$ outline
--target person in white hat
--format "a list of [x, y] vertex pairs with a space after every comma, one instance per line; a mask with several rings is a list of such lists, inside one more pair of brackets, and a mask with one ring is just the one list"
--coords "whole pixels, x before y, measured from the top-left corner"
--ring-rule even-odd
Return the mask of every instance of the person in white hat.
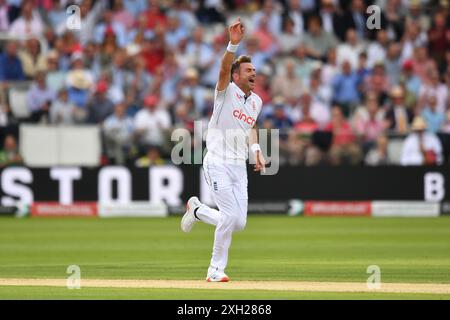
[[434, 133], [426, 131], [427, 126], [425, 121], [422, 117], [418, 116], [414, 118], [411, 128], [411, 132], [404, 141], [401, 158], [401, 164], [405, 166], [412, 165], [420, 166], [421, 165], [439, 165], [443, 163], [442, 149], [442, 145], [438, 137]]

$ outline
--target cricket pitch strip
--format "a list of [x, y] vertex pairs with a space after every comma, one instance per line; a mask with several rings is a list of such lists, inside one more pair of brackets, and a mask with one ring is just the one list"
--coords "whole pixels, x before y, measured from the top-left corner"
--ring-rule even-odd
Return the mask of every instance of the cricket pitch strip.
[[[291, 281], [233, 281], [226, 283], [209, 283], [205, 281], [195, 280], [143, 280], [121, 279], [81, 279], [81, 288], [85, 287], [100, 288], [135, 288], [158, 289], [207, 289], [230, 290], [258, 290], [281, 291], [318, 292], [361, 292], [384, 293], [414, 293], [437, 294], [450, 294], [450, 284], [418, 283], [382, 283], [379, 289], [369, 289], [366, 283], [348, 282], [313, 282]], [[0, 278], [0, 286], [36, 286], [67, 287], [67, 279], [48, 279]]]

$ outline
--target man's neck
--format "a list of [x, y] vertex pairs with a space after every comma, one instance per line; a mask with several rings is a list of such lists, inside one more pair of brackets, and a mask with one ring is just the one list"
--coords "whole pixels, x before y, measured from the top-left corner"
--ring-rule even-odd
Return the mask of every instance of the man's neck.
[[241, 86], [240, 85], [236, 83], [236, 85], [244, 94], [246, 98], [250, 96], [252, 92], [251, 91], [250, 89], [246, 89]]

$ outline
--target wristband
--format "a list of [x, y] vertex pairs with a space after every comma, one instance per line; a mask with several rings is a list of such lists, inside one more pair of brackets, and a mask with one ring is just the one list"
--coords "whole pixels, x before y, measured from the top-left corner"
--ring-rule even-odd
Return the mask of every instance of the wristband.
[[236, 53], [237, 49], [238, 49], [239, 44], [234, 45], [230, 42], [229, 42], [227, 47], [227, 51], [234, 53]]
[[253, 144], [252, 144], [250, 148], [253, 153], [256, 153], [257, 151], [261, 151], [260, 145], [256, 143], [255, 143]]

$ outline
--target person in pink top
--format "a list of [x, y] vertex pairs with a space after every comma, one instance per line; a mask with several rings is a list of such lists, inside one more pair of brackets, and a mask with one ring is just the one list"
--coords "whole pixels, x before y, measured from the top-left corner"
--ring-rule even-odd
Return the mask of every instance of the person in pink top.
[[377, 95], [374, 93], [370, 93], [367, 97], [365, 104], [354, 116], [353, 121], [355, 132], [359, 140], [363, 145], [363, 149], [366, 150], [370, 149], [375, 143], [377, 139], [384, 130], [383, 111], [379, 107]]
[[332, 165], [340, 165], [344, 162], [349, 162], [352, 164], [358, 164], [361, 160], [362, 154], [361, 149], [356, 142], [356, 137], [350, 124], [344, 117], [342, 110], [339, 106], [333, 106], [331, 113], [331, 120], [325, 129], [332, 132], [333, 137], [332, 140], [332, 144], [329, 153], [329, 160]]
[[260, 21], [259, 25], [253, 34], [253, 36], [257, 37], [259, 39], [260, 49], [260, 50], [264, 52], [273, 51], [277, 46], [277, 40], [274, 34], [270, 31], [268, 23], [268, 19], [270, 19], [266, 16], [263, 16]]

